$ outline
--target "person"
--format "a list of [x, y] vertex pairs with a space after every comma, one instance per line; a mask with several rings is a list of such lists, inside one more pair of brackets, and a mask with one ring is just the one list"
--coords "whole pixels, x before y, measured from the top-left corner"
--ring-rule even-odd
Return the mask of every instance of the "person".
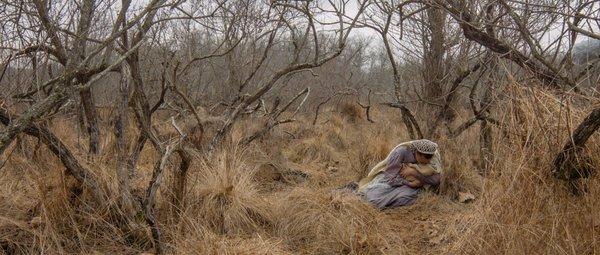
[[358, 193], [365, 199], [380, 209], [384, 209], [413, 204], [423, 187], [428, 186], [439, 186], [442, 175], [441, 158], [439, 153], [437, 144], [427, 139], [421, 139], [402, 143], [396, 146], [383, 161], [379, 162], [369, 173], [369, 174], [358, 183]]

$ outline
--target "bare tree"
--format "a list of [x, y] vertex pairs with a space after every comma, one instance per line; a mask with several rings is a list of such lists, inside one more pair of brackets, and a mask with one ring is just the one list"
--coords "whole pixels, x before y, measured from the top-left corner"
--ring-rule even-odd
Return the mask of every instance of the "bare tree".
[[[357, 13], [351, 21], [349, 27], [345, 27], [344, 12], [347, 2], [343, 1], [337, 5], [330, 1], [329, 4], [330, 11], [318, 5], [313, 6], [311, 2], [295, 4], [290, 4], [283, 2], [275, 1], [271, 6], [276, 14], [273, 30], [270, 35], [268, 46], [274, 39], [276, 33], [286, 31], [292, 34], [297, 34], [301, 33], [304, 45], [308, 44], [310, 38], [312, 35], [313, 52], [313, 56], [307, 59], [301, 59], [301, 52], [302, 48], [295, 44], [292, 61], [276, 71], [257, 86], [256, 90], [239, 102], [228, 116], [223, 126], [219, 129], [209, 145], [209, 151], [211, 151], [220, 144], [233, 125], [247, 109], [251, 104], [255, 103], [275, 86], [278, 81], [285, 76], [306, 69], [318, 67], [322, 65], [341, 54], [345, 46], [346, 41], [356, 22], [367, 5], [367, 1], [359, 1], [359, 7]], [[321, 11], [337, 16], [337, 21], [338, 31], [336, 47], [332, 52], [324, 52], [315, 27], [315, 11]], [[302, 31], [298, 31], [285, 19], [289, 12], [301, 15], [301, 17], [307, 20], [308, 26]], [[267, 47], [264, 54], [268, 53], [269, 48]]]
[[409, 133], [409, 136], [413, 139], [423, 137], [423, 133], [415, 117], [405, 104], [402, 89], [402, 79], [400, 76], [400, 72], [393, 48], [392, 44], [390, 41], [390, 33], [393, 27], [394, 16], [400, 12], [399, 16], [400, 20], [397, 22], [402, 25], [403, 21], [410, 18], [423, 10], [424, 9], [420, 8], [407, 14], [402, 11], [403, 4], [396, 6], [395, 2], [389, 3], [386, 1], [376, 1], [370, 11], [373, 12], [366, 15], [370, 18], [359, 25], [368, 27], [378, 32], [383, 42], [392, 70], [394, 85], [393, 83], [394, 93], [397, 103], [388, 103], [389, 106], [400, 109], [403, 122]]
[[[32, 86], [24, 93], [18, 94], [15, 98], [29, 98], [40, 92], [48, 92], [47, 96], [41, 96], [40, 100], [35, 102], [28, 108], [11, 120], [0, 135], [0, 152], [4, 151], [16, 135], [28, 128], [37, 120], [54, 109], [60, 108], [67, 101], [73, 92], [80, 91], [85, 105], [90, 134], [90, 152], [94, 153], [98, 152], [98, 130], [96, 120], [96, 114], [90, 92], [91, 85], [116, 67], [127, 57], [141, 45], [141, 41], [132, 47], [130, 51], [123, 51], [120, 57], [112, 58], [112, 45], [119, 36], [139, 23], [143, 17], [152, 12], [157, 10], [159, 3], [155, 1], [150, 3], [133, 18], [129, 20], [119, 19], [114, 25], [113, 30], [108, 33], [92, 32], [97, 30], [93, 27], [92, 20], [104, 10], [108, 12], [112, 11], [112, 3], [101, 4], [94, 1], [84, 1], [83, 4], [67, 3], [60, 7], [41, 0], [36, 1], [16, 6], [10, 5], [11, 14], [41, 25], [37, 27], [30, 27], [16, 19], [7, 25], [14, 29], [8, 31], [16, 33], [15, 37], [23, 38], [24, 32], [42, 35], [37, 43], [13, 50], [12, 55], [16, 57], [26, 54], [39, 53], [61, 66], [61, 73], [38, 86]], [[70, 19], [52, 19], [54, 13], [64, 9], [71, 10], [74, 16]], [[80, 172], [86, 182], [95, 193], [100, 192], [98, 186], [89, 181], [94, 177]], [[68, 158], [69, 151], [66, 147], [57, 151], [59, 158]], [[123, 4], [119, 16], [127, 11], [128, 4]], [[97, 199], [102, 197], [101, 193], [96, 195]], [[99, 55], [104, 52], [104, 59]], [[48, 136], [53, 136], [49, 130]]]

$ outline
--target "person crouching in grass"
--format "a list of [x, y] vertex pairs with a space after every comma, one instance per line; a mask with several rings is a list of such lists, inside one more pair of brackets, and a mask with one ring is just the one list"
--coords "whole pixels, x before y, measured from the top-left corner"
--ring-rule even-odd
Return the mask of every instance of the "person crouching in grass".
[[437, 144], [427, 139], [421, 139], [402, 143], [396, 146], [385, 159], [372, 168], [368, 175], [359, 182], [358, 187], [358, 193], [366, 200], [380, 209], [384, 209], [413, 204], [424, 186], [438, 186], [441, 180], [442, 174], [441, 160]]

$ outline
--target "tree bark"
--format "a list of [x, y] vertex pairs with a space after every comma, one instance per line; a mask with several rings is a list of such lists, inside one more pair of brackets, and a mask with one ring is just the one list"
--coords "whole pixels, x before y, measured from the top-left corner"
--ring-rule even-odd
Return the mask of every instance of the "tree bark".
[[[60, 105], [66, 101], [68, 97], [69, 89], [66, 87], [71, 84], [60, 84], [60, 81], [58, 87], [47, 97], [41, 101], [32, 105], [32, 106], [17, 118], [9, 122], [0, 135], [0, 154], [3, 153], [8, 146], [14, 139], [16, 135], [22, 132], [29, 127], [32, 122], [59, 105]], [[63, 76], [62, 81], [65, 83], [70, 83], [67, 79], [68, 76]]]
[[[479, 164], [480, 174], [485, 176], [490, 168], [490, 164], [493, 159], [492, 136], [492, 130], [490, 124], [486, 119], [489, 115], [490, 114], [493, 101], [492, 96], [492, 91], [494, 84], [497, 80], [498, 76], [498, 59], [494, 56], [492, 51], [488, 49], [488, 59], [490, 59], [490, 77], [488, 77], [488, 86], [485, 86], [483, 96], [479, 107], [479, 111], [474, 110], [474, 114], [478, 114], [486, 118], [482, 118], [481, 117], [479, 138], [480, 148], [480, 157]], [[489, 0], [486, 5], [485, 18], [486, 24], [485, 29], [486, 33], [494, 38], [496, 38], [494, 18], [495, 0]]]
[[130, 182], [132, 171], [128, 171], [127, 157], [128, 153], [127, 138], [127, 129], [128, 117], [127, 113], [129, 98], [129, 77], [126, 66], [124, 64], [122, 68], [121, 82], [119, 90], [118, 115], [114, 128], [114, 132], [116, 139], [117, 160], [116, 169], [120, 193], [121, 205], [128, 216], [134, 216], [136, 212], [134, 205], [134, 200], [131, 194]]
[[145, 145], [147, 141], [147, 138], [141, 130], [137, 137], [136, 141], [133, 146], [131, 153], [127, 162], [127, 171], [130, 176], [133, 176], [142, 150]]
[[174, 174], [173, 185], [172, 184], [173, 190], [172, 205], [174, 208], [174, 212], [181, 213], [185, 205], [184, 202], [184, 198], [187, 182], [187, 173], [191, 164], [192, 157], [190, 152], [185, 148], [179, 148], [176, 152], [180, 158], [180, 163]]
[[[480, 124], [480, 132], [479, 136], [480, 144], [480, 173], [485, 176], [487, 174], [490, 164], [493, 159], [492, 140], [492, 131], [491, 126], [485, 118], [482, 118]], [[486, 86], [484, 94], [481, 101], [480, 112], [481, 116], [488, 116], [490, 112], [490, 107], [492, 103], [492, 93], [491, 88], [492, 84], [489, 84], [489, 86]]]
[[554, 167], [553, 171], [554, 177], [565, 180], [573, 180], [589, 176], [589, 175], [593, 169], [589, 163], [586, 156], [582, 154], [586, 143], [593, 133], [597, 131], [600, 126], [600, 107], [595, 109], [581, 122], [565, 144], [560, 152], [556, 156], [553, 162]]
[[164, 176], [164, 170], [166, 166], [167, 162], [169, 158], [179, 145], [180, 140], [176, 142], [165, 147], [160, 149], [159, 152], [161, 156], [160, 160], [156, 162], [153, 172], [153, 174], [147, 189], [145, 203], [144, 202], [145, 218], [147, 223], [150, 227], [152, 236], [154, 243], [154, 247], [157, 254], [163, 254], [164, 250], [163, 244], [162, 244], [160, 228], [158, 226], [154, 212], [156, 199], [156, 194]]
[[100, 144], [100, 130], [98, 124], [98, 114], [94, 102], [92, 92], [90, 87], [86, 87], [80, 91], [80, 96], [84, 111], [85, 117], [87, 124], [86, 128], [88, 136], [89, 142], [89, 155], [98, 155], [100, 151], [99, 142]]
[[131, 81], [133, 93], [132, 94], [131, 103], [133, 106], [138, 127], [140, 131], [129, 157], [128, 166], [128, 172], [133, 175], [141, 152], [148, 139], [158, 151], [162, 151], [160, 144], [151, 127], [152, 112], [143, 87], [144, 85], [140, 71], [138, 54], [137, 52], [132, 54], [127, 60], [127, 63], [129, 67]]
[[423, 133], [422, 133], [418, 124], [414, 116], [410, 110], [405, 106], [401, 104], [389, 103], [384, 103], [384, 105], [391, 107], [400, 109], [401, 113], [401, 117], [409, 134], [410, 139], [414, 140], [415, 139], [422, 139], [423, 137]]
[[[64, 143], [49, 130], [49, 129], [32, 124], [28, 124], [23, 127], [22, 131], [31, 136], [39, 138], [50, 150], [54, 155], [58, 157], [66, 169], [66, 173], [74, 177], [79, 183], [83, 184], [89, 188], [92, 195], [96, 202], [100, 205], [104, 205], [105, 201], [100, 186], [92, 175], [89, 170], [83, 167]], [[12, 124], [15, 116], [0, 108], [0, 122], [8, 126]], [[21, 119], [19, 116], [17, 119]]]
[[485, 32], [474, 26], [473, 16], [471, 12], [465, 7], [453, 0], [435, 0], [435, 2], [443, 6], [456, 20], [459, 24], [466, 38], [474, 41], [507, 59], [515, 63], [521, 67], [531, 72], [541, 81], [550, 88], [561, 89], [561, 84], [565, 84], [572, 87], [573, 83], [568, 79], [541, 66], [538, 62], [522, 53], [504, 42]]
[[[443, 94], [444, 90], [443, 81], [445, 74], [444, 66], [445, 42], [445, 34], [446, 14], [442, 9], [433, 7], [426, 10], [429, 31], [424, 34], [424, 54], [422, 76], [424, 83], [423, 87], [424, 97], [426, 101], [434, 104], [427, 104], [428, 113], [427, 119], [434, 120], [436, 112], [440, 112], [445, 110], [438, 106], [443, 104]], [[432, 122], [428, 122], [428, 136], [433, 136], [436, 128]]]
[[[130, 70], [133, 87], [132, 102], [134, 106], [135, 114], [142, 135], [150, 141], [154, 147], [158, 149], [160, 146], [158, 139], [154, 133], [151, 126], [152, 120], [152, 114], [149, 102], [144, 89], [144, 84], [139, 63], [139, 59], [138, 52], [134, 52], [127, 60]], [[141, 143], [140, 151], [143, 146], [144, 143]]]

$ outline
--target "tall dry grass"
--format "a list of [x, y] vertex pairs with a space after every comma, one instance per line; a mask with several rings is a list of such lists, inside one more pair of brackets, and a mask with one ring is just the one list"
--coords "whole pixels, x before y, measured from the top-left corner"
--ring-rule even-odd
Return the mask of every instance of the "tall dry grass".
[[[550, 94], [540, 90], [521, 89], [515, 86], [506, 90], [511, 100], [505, 102], [500, 107], [506, 110], [500, 117], [505, 126], [501, 128], [500, 133], [495, 139], [494, 146], [497, 157], [490, 171], [491, 176], [483, 181], [479, 198], [474, 205], [474, 209], [466, 215], [466, 226], [453, 225], [453, 230], [460, 234], [455, 242], [449, 246], [449, 250], [456, 253], [553, 254], [596, 254], [600, 248], [598, 238], [600, 227], [600, 204], [599, 181], [596, 176], [581, 182], [589, 190], [581, 196], [574, 196], [566, 184], [553, 178], [550, 173], [554, 155], [561, 149], [568, 131], [581, 121], [589, 109], [566, 108], [561, 106], [570, 102], [562, 101]], [[588, 144], [588, 151], [597, 165], [599, 157], [598, 135], [596, 134]]]
[[[444, 183], [437, 193], [425, 191], [415, 205], [381, 212], [351, 194], [335, 188], [364, 176], [370, 167], [385, 157], [392, 147], [408, 138], [400, 123], [398, 113], [388, 109], [377, 109], [373, 113], [374, 125], [363, 119], [359, 112], [346, 108], [312, 127], [310, 118], [282, 126], [244, 149], [236, 143], [261, 125], [251, 120], [244, 120], [235, 127], [230, 141], [209, 160], [195, 156], [189, 172], [183, 207], [173, 211], [169, 182], [178, 161], [175, 157], [168, 166], [166, 180], [159, 191], [157, 203], [158, 220], [169, 253], [180, 254], [401, 254], [414, 253], [437, 254], [594, 254], [600, 248], [597, 241], [600, 228], [600, 184], [596, 176], [582, 182], [588, 192], [574, 197], [568, 188], [550, 175], [551, 161], [576, 123], [581, 120], [589, 109], [576, 106], [581, 99], [562, 100], [544, 90], [523, 89], [518, 86], [506, 86], [494, 115], [503, 125], [494, 128], [493, 150], [495, 156], [484, 179], [478, 175], [478, 127], [474, 126], [456, 139], [439, 139], [444, 162]], [[7, 254], [40, 254], [84, 253], [133, 254], [152, 251], [152, 244], [141, 216], [137, 218], [138, 228], [124, 228], [119, 216], [113, 144], [110, 134], [103, 143], [103, 154], [97, 158], [86, 160], [85, 140], [72, 131], [71, 120], [53, 123], [52, 128], [93, 172], [109, 195], [109, 204], [100, 212], [85, 203], [90, 200], [85, 193], [74, 201], [68, 194], [73, 181], [65, 177], [59, 161], [43, 147], [36, 149], [36, 139], [23, 137], [9, 148], [0, 175], [0, 249]], [[144, 149], [132, 185], [135, 194], [143, 194], [157, 156], [149, 147]], [[598, 139], [596, 134], [587, 147], [594, 163], [600, 163]], [[457, 203], [458, 192], [474, 193], [477, 199], [469, 204]]]

